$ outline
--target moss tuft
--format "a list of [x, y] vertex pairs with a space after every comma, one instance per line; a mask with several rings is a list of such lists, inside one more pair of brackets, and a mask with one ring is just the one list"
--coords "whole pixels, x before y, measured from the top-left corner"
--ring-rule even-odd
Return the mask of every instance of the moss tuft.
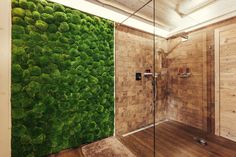
[[39, 29], [43, 31], [46, 31], [48, 27], [48, 24], [45, 22], [41, 20], [37, 20], [35, 24], [35, 26]]
[[67, 20], [67, 17], [65, 13], [61, 12], [54, 12], [53, 14], [55, 21], [62, 22]]
[[66, 22], [62, 22], [59, 27], [58, 29], [60, 32], [64, 32], [69, 31], [69, 26]]
[[12, 14], [15, 16], [24, 17], [25, 13], [25, 10], [21, 8], [15, 8], [12, 10]]

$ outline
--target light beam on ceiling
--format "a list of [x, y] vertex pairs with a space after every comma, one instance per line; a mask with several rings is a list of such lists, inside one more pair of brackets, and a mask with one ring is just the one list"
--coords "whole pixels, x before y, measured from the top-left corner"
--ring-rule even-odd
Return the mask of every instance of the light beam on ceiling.
[[[80, 10], [84, 12], [88, 13], [101, 17], [111, 20], [115, 22], [119, 23], [126, 19], [130, 14], [125, 13], [118, 10], [111, 9], [107, 8], [102, 5], [98, 3], [92, 3], [88, 1], [84, 0], [50, 0], [50, 1], [62, 4], [63, 5], [76, 9]], [[148, 22], [142, 19], [140, 19], [137, 17], [131, 17], [131, 18], [123, 23], [123, 24], [128, 26], [134, 28], [150, 33], [153, 33], [153, 27], [152, 22]], [[162, 36], [163, 37], [167, 37], [168, 33], [168, 31], [156, 27], [155, 29], [156, 31], [156, 35]]]

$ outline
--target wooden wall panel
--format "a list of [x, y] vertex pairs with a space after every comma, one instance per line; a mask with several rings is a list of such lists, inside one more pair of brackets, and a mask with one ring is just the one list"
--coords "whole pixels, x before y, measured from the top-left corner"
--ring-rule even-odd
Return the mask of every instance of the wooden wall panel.
[[[153, 69], [153, 36], [149, 34], [140, 31], [124, 26], [117, 26], [115, 34], [115, 47], [116, 63], [115, 68], [116, 86], [115, 92], [116, 101], [115, 126], [115, 131], [117, 135], [121, 135], [135, 130], [144, 127], [148, 125], [153, 124], [154, 120], [153, 113], [154, 107], [152, 103], [153, 98], [152, 89], [152, 79], [142, 77], [142, 81], [135, 81], [135, 73], [138, 72], [144, 73], [145, 69]], [[158, 99], [157, 114], [156, 121], [163, 120], [166, 118], [166, 111], [164, 102], [166, 102], [163, 96], [162, 88], [166, 87], [162, 85], [165, 80], [164, 78], [158, 81]], [[166, 49], [166, 40], [162, 38], [157, 38], [157, 45], [163, 46], [163, 49]]]
[[[178, 121], [194, 127], [206, 129], [206, 119], [205, 119], [207, 112], [205, 112], [207, 107], [206, 83], [207, 83], [206, 77], [207, 73], [206, 66], [206, 33], [193, 33], [189, 35], [189, 39], [185, 42], [181, 42], [179, 38], [172, 40], [168, 40], [169, 48], [178, 44], [178, 45], [166, 58], [172, 61], [168, 64], [169, 79], [168, 84], [170, 92], [168, 99], [169, 104], [168, 109], [168, 117], [169, 119]], [[192, 76], [188, 78], [181, 78], [177, 75], [178, 71], [178, 68], [186, 67], [190, 68]]]
[[216, 29], [221, 27], [224, 26], [230, 25], [234, 23], [236, 23], [236, 17], [230, 19], [211, 25], [198, 31], [199, 33], [202, 32], [206, 32], [207, 34], [207, 100], [208, 104], [207, 111], [208, 115], [207, 116], [207, 131], [214, 134], [215, 132], [215, 112], [218, 112], [216, 111], [215, 110], [215, 47], [215, 40], [214, 33]]
[[[194, 76], [190, 79], [186, 81], [180, 80], [176, 78], [169, 77], [169, 90], [174, 92], [173, 95], [169, 95], [168, 104], [168, 117], [174, 120], [176, 120], [195, 127], [202, 128], [210, 133], [215, 133], [215, 67], [214, 60], [215, 55], [214, 42], [215, 41], [214, 34], [215, 29], [220, 27], [229, 25], [236, 22], [236, 17], [214, 24], [205, 27], [194, 31], [189, 33], [189, 40], [186, 42], [180, 42], [179, 38], [169, 40], [167, 45], [168, 49], [172, 49], [175, 45], [179, 45], [173, 49], [173, 53], [166, 58], [169, 60], [170, 65], [168, 69], [170, 76], [173, 72], [179, 65], [187, 64], [192, 70]], [[185, 96], [185, 94], [181, 95], [184, 92], [190, 93], [191, 89], [196, 94], [191, 96], [192, 95]], [[194, 105], [185, 105], [190, 103], [188, 102], [194, 102]], [[185, 120], [184, 115], [188, 115]], [[202, 94], [202, 98], [198, 97]], [[202, 107], [203, 111], [200, 111]], [[176, 91], [178, 94], [177, 96]]]
[[236, 84], [236, 61], [235, 63], [236, 57], [236, 52], [235, 48], [236, 42], [236, 23], [228, 26], [222, 27], [215, 31], [215, 40], [216, 38], [215, 45], [216, 50], [215, 52], [216, 56], [215, 59], [216, 83], [215, 87], [216, 95], [216, 104], [215, 108], [217, 112], [216, 113], [216, 134], [232, 140], [236, 142]]
[[[181, 42], [180, 38], [171, 39], [167, 41], [162, 38], [157, 38], [156, 48], [162, 48], [167, 52], [172, 50], [171, 54], [166, 57], [163, 61], [164, 68], [160, 69], [159, 66], [160, 61], [157, 54], [157, 67], [158, 71], [166, 71], [167, 75], [162, 75], [158, 82], [158, 92], [157, 115], [156, 120], [168, 118], [174, 120], [179, 121], [185, 124], [205, 130], [211, 133], [215, 132], [215, 79], [214, 59], [215, 55], [214, 44], [214, 32], [217, 28], [231, 24], [236, 22], [236, 17], [231, 19], [211, 25], [189, 33], [189, 40], [186, 42]], [[134, 81], [134, 73], [137, 71], [143, 72], [147, 68], [152, 68], [152, 36], [149, 34], [123, 26], [119, 26], [116, 30], [116, 113], [116, 133], [121, 134], [129, 132], [147, 125], [153, 122], [152, 112], [153, 108], [152, 103], [152, 93], [151, 80], [145, 79], [141, 81]], [[176, 77], [176, 72], [177, 68], [184, 65], [189, 66], [193, 74], [193, 76], [186, 80]], [[234, 49], [236, 44], [232, 45]]]

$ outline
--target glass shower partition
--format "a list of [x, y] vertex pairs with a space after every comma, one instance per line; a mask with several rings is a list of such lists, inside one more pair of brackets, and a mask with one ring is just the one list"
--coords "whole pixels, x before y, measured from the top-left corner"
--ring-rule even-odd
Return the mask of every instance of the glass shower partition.
[[[155, 61], [154, 57], [155, 53], [155, 36], [152, 31], [149, 33], [134, 29], [121, 24], [116, 24], [115, 31], [115, 61], [116, 61], [115, 65], [116, 75], [115, 73], [116, 88], [115, 86], [116, 96], [115, 130], [116, 135], [124, 145], [136, 155], [142, 157], [154, 157], [154, 113], [155, 109], [153, 100], [154, 90], [152, 84], [156, 84], [153, 76]], [[132, 7], [135, 7], [137, 10], [135, 14], [137, 18], [142, 19], [139, 15], [144, 14], [151, 18], [149, 19], [148, 24], [151, 28], [153, 25], [153, 0], [141, 2], [137, 0]], [[130, 18], [123, 23], [129, 22]]]

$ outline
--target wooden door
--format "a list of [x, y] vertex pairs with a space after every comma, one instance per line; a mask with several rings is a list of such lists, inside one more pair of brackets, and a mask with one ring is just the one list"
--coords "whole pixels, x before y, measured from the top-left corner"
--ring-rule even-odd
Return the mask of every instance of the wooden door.
[[216, 126], [215, 133], [220, 136], [227, 138], [231, 140], [236, 141], [236, 24], [235, 24], [220, 28], [215, 31], [215, 112], [215, 122]]

